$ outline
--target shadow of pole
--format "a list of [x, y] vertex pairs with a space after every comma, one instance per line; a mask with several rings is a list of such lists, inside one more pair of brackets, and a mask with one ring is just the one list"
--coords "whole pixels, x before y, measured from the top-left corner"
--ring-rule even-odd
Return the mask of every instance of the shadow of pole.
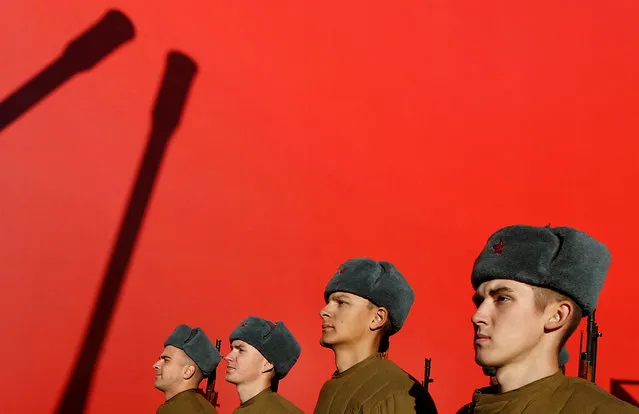
[[135, 35], [135, 30], [133, 25], [126, 15], [116, 10], [110, 10], [94, 25], [68, 44], [62, 55], [0, 103], [0, 132], [73, 76], [81, 72], [89, 70], [125, 43], [133, 39]]
[[173, 50], [168, 56], [166, 68], [152, 116], [152, 128], [146, 149], [121, 227], [116, 241], [83, 344], [64, 394], [57, 409], [58, 414], [79, 414], [84, 412], [95, 369], [117, 300], [139, 233], [151, 194], [170, 138], [177, 127], [194, 77], [197, 71], [197, 64], [187, 56]]

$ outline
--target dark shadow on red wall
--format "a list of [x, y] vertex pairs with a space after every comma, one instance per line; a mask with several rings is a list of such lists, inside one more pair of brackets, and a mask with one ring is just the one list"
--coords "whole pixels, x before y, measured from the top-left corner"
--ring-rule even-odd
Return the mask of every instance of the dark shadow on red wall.
[[639, 386], [639, 380], [629, 380], [615, 379], [611, 379], [610, 388], [611, 394], [622, 400], [631, 404], [639, 407], [639, 402], [626, 390], [624, 386]]
[[59, 87], [76, 74], [89, 70], [125, 43], [133, 39], [135, 35], [135, 30], [133, 25], [126, 15], [116, 10], [110, 10], [95, 24], [78, 37], [70, 42], [60, 57], [55, 60], [39, 73], [0, 103], [0, 131], [1, 131], [37, 104], [53, 91]]
[[177, 127], [194, 77], [197, 71], [197, 64], [186, 55], [173, 51], [168, 56], [166, 68], [158, 96], [153, 110], [151, 131], [146, 149], [129, 202], [108, 266], [82, 347], [64, 394], [56, 412], [62, 414], [79, 414], [84, 412], [94, 373], [99, 356], [126, 273], [163, 158], [170, 138]]

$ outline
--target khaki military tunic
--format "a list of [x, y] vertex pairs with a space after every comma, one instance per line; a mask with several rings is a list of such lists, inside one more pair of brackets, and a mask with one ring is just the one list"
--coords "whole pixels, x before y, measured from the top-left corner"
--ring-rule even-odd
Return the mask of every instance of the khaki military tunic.
[[420, 383], [392, 362], [373, 355], [341, 373], [337, 373], [322, 386], [314, 412], [316, 414], [384, 414], [437, 413], [433, 400]]
[[196, 389], [191, 389], [175, 395], [160, 406], [157, 410], [156, 414], [217, 414], [216, 410]]
[[609, 413], [622, 414], [629, 413], [639, 414], [639, 408], [633, 406], [618, 399], [596, 385], [577, 377], [565, 377], [560, 371], [557, 373], [524, 386], [518, 389], [500, 394], [496, 393], [498, 387], [486, 387], [475, 391], [472, 403], [458, 411], [458, 413], [473, 413], [478, 414], [497, 413], [508, 414], [513, 413], [531, 414], [535, 413], [552, 414], [600, 414]]
[[303, 411], [283, 397], [269, 389], [266, 389], [252, 398], [246, 401], [233, 411], [233, 414], [303, 414]]

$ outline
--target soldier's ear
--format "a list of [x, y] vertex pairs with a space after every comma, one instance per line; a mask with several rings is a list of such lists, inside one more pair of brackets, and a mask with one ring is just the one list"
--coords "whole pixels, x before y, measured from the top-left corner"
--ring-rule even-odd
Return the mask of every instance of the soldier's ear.
[[574, 306], [568, 301], [560, 301], [547, 307], [549, 311], [546, 315], [547, 319], [543, 328], [547, 331], [555, 331], [569, 324], [572, 317], [575, 311]]
[[388, 319], [388, 312], [386, 308], [382, 307], [378, 307], [373, 315], [373, 318], [370, 324], [370, 330], [377, 330], [383, 328], [386, 323]]
[[183, 376], [185, 380], [187, 380], [194, 376], [196, 372], [196, 370], [194, 366], [190, 364], [186, 364], [183, 371]]
[[274, 365], [265, 359], [264, 358], [264, 362], [262, 372], [265, 373], [274, 370]]

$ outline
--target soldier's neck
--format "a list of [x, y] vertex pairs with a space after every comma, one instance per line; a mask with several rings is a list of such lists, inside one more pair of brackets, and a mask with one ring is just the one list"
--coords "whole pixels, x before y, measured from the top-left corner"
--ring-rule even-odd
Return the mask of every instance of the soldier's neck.
[[270, 388], [269, 380], [264, 380], [260, 378], [257, 380], [250, 383], [242, 384], [237, 384], [236, 388], [241, 404], [249, 400], [259, 394], [263, 391]]
[[361, 341], [359, 343], [338, 345], [334, 346], [333, 349], [335, 356], [335, 363], [338, 373], [342, 373], [360, 362], [373, 355], [377, 355], [378, 344]]
[[498, 369], [496, 375], [499, 385], [501, 393], [512, 391], [534, 382], [552, 375], [559, 371], [558, 361], [558, 357], [551, 352], [546, 352], [542, 349], [539, 349], [526, 356], [523, 360], [514, 362]]
[[164, 392], [165, 398], [167, 401], [177, 395], [183, 392], [188, 390], [197, 388], [197, 386], [194, 387], [193, 384], [189, 383], [182, 383], [174, 389], [173, 389], [169, 391], [168, 390]]

